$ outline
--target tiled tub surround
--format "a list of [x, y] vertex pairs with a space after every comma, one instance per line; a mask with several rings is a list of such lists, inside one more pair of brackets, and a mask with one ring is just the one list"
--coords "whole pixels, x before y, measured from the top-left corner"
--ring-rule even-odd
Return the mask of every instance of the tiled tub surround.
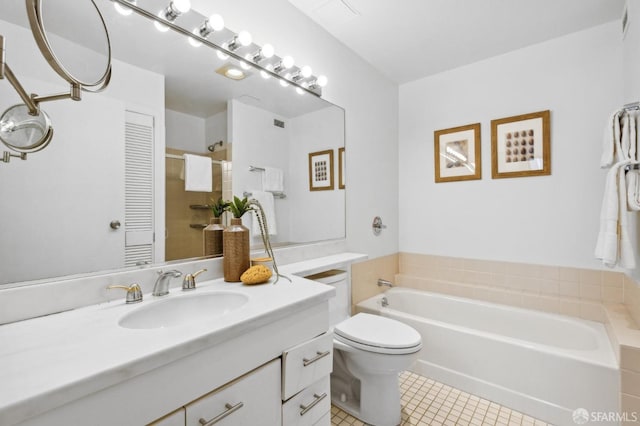
[[620, 272], [506, 262], [488, 261], [406, 253], [371, 260], [354, 265], [352, 280], [354, 304], [383, 291], [375, 285], [374, 272], [393, 276], [393, 259], [397, 261], [394, 283], [399, 286], [413, 288], [502, 304], [555, 313], [601, 322], [605, 325], [620, 367], [621, 377], [621, 413], [640, 413], [640, 300], [640, 284]]
[[[568, 317], [419, 290], [397, 287], [358, 304], [358, 310], [388, 317], [409, 325], [420, 333], [424, 344], [412, 371], [517, 409], [554, 424], [571, 424], [573, 411], [582, 406], [598, 412], [617, 412], [619, 380], [617, 364], [603, 324]], [[383, 296], [388, 300], [388, 307], [380, 306]]]
[[399, 253], [399, 274], [395, 277], [398, 285], [520, 307], [556, 313], [602, 322], [606, 322], [604, 303], [623, 303], [623, 289], [624, 273], [563, 267], [443, 257], [405, 253]]

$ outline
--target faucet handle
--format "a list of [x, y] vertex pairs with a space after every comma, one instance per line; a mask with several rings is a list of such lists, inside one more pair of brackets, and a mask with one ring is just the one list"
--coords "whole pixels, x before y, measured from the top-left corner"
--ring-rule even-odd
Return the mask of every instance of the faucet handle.
[[109, 289], [123, 289], [127, 291], [126, 298], [126, 303], [128, 304], [141, 302], [143, 299], [143, 295], [140, 287], [136, 282], [128, 286], [120, 285], [111, 285], [106, 288]]
[[187, 274], [183, 280], [182, 289], [185, 290], [191, 290], [195, 289], [196, 285], [196, 283], [195, 278], [202, 273], [207, 271], [206, 267], [192, 274]]

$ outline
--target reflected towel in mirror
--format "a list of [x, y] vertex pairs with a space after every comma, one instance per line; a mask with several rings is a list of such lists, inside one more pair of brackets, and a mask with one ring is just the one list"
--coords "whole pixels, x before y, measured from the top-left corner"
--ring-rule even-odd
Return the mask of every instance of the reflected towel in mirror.
[[262, 187], [264, 191], [275, 192], [284, 192], [284, 183], [283, 185], [284, 177], [283, 172], [280, 168], [264, 167], [264, 171], [262, 175]]
[[206, 157], [188, 154], [183, 154], [184, 161], [185, 191], [212, 192], [212, 163], [210, 158]]

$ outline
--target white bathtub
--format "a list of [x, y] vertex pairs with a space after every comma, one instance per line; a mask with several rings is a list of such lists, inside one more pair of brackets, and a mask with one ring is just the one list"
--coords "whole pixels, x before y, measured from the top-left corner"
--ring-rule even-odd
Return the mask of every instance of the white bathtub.
[[[572, 416], [575, 409], [583, 408], [590, 412], [619, 412], [619, 370], [603, 325], [599, 323], [468, 299], [396, 287], [358, 304], [359, 311], [382, 315], [402, 321], [419, 331], [423, 340], [423, 348], [412, 370], [418, 373], [557, 425], [575, 425]], [[388, 307], [382, 307], [381, 301], [384, 296], [388, 302]]]

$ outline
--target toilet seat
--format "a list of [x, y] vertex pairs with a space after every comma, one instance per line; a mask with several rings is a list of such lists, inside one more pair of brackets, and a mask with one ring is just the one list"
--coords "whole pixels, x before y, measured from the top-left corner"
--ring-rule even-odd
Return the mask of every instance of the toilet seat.
[[415, 329], [398, 321], [380, 316], [364, 313], [360, 313], [336, 325], [334, 329], [334, 338], [338, 341], [358, 349], [370, 352], [393, 355], [409, 354], [419, 351], [422, 347], [421, 336]]

